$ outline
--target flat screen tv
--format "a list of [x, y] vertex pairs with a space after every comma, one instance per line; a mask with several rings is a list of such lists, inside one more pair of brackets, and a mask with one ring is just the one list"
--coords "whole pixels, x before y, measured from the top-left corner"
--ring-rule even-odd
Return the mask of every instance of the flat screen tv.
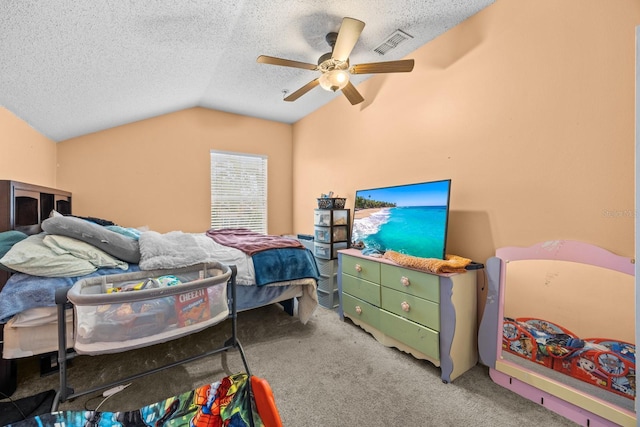
[[446, 247], [451, 180], [444, 180], [361, 190], [357, 190], [355, 195], [354, 218], [352, 222], [351, 247], [375, 250], [382, 252], [390, 250], [417, 257], [444, 259]]

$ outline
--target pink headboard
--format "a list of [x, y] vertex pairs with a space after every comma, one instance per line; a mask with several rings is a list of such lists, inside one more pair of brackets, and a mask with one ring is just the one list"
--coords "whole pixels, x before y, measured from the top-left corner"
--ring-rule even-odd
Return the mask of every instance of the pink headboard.
[[578, 262], [618, 271], [634, 276], [635, 268], [635, 260], [614, 254], [606, 250], [596, 246], [581, 242], [569, 240], [551, 240], [528, 247], [505, 247], [497, 249], [496, 256], [504, 261], [525, 260], [533, 260], [537, 259], [542, 260], [557, 260]]

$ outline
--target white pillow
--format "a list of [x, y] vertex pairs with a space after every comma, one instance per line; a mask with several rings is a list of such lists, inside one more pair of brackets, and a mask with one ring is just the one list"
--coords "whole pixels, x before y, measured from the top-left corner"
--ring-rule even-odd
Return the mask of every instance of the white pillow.
[[125, 262], [108, 254], [100, 249], [90, 244], [70, 237], [59, 235], [45, 235], [43, 242], [48, 247], [54, 252], [59, 255], [69, 254], [81, 259], [88, 261], [97, 268], [104, 267], [108, 267], [119, 268], [124, 270], [128, 269], [128, 264]]
[[[16, 271], [36, 276], [53, 277], [74, 277], [86, 275], [95, 271], [101, 266], [114, 266], [113, 261], [109, 260], [106, 253], [98, 254], [99, 249], [83, 242], [78, 243], [89, 246], [83, 248], [75, 242], [69, 244], [51, 239], [47, 239], [47, 245], [44, 241], [46, 237], [52, 237], [45, 233], [29, 236], [29, 237], [17, 243], [0, 259], [0, 263]], [[124, 269], [128, 268], [126, 263], [119, 261], [118, 267]]]

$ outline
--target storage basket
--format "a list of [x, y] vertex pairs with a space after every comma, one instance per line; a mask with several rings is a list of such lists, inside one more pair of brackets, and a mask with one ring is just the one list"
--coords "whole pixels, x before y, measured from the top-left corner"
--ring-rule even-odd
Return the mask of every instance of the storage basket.
[[337, 272], [337, 262], [334, 260], [329, 260], [317, 259], [316, 261], [321, 276], [328, 277], [333, 277]]
[[318, 281], [317, 288], [318, 291], [327, 292], [334, 292], [337, 288], [337, 282], [335, 274], [334, 276], [328, 277], [324, 277], [322, 275]]
[[325, 292], [318, 289], [318, 301], [321, 306], [327, 308], [331, 309], [335, 308], [339, 306], [339, 295], [337, 290], [332, 292]]
[[318, 198], [317, 200], [319, 209], [344, 209], [346, 201], [346, 198]]

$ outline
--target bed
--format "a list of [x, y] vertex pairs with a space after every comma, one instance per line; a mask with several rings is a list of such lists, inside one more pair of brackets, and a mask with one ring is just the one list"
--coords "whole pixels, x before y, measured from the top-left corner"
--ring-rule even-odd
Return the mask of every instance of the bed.
[[[4, 345], [2, 355], [4, 359], [13, 359], [55, 352], [58, 347], [58, 324], [55, 303], [56, 290], [70, 287], [79, 280], [100, 276], [164, 269], [173, 269], [209, 262], [236, 266], [237, 310], [242, 311], [278, 302], [282, 303], [292, 315], [294, 299], [299, 320], [306, 324], [318, 304], [316, 289], [319, 272], [312, 253], [295, 239], [263, 235], [241, 229], [211, 230], [201, 233], [185, 233], [178, 231], [163, 234], [150, 230], [139, 232], [129, 229], [109, 228], [85, 219], [68, 216], [55, 216], [42, 222], [43, 233], [31, 236], [15, 244], [1, 259], [2, 263], [15, 271], [0, 292], [0, 323], [4, 323]], [[68, 274], [57, 264], [64, 264], [61, 255], [74, 257], [72, 262], [89, 260], [96, 269], [86, 274]], [[73, 325], [73, 310], [66, 310], [67, 348], [73, 348], [76, 335]], [[54, 249], [55, 254], [45, 253], [41, 247], [45, 242]], [[71, 271], [86, 273], [86, 269], [78, 268], [75, 264]], [[22, 265], [23, 258], [29, 258]]]
[[493, 381], [582, 425], [597, 426], [621, 425], [636, 426], [635, 402], [636, 398], [634, 260], [614, 254], [597, 246], [570, 240], [554, 240], [527, 247], [508, 247], [497, 249], [496, 256], [487, 260], [488, 288], [487, 299], [479, 331], [479, 353], [481, 362], [488, 366]]

